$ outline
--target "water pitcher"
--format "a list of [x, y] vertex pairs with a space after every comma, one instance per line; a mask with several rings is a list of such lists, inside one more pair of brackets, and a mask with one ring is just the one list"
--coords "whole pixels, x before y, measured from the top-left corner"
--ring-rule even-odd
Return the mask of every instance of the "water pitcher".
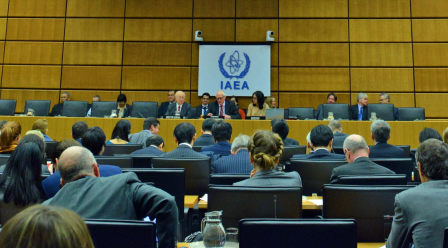
[[203, 237], [203, 243], [206, 248], [224, 247], [226, 238], [226, 233], [224, 228], [222, 224], [222, 211], [214, 211], [205, 213], [205, 217], [202, 219], [201, 226], [201, 230]]

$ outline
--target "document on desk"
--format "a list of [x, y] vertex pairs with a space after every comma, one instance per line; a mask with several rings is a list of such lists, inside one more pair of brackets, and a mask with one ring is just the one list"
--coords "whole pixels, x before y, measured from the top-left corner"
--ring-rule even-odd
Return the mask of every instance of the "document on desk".
[[386, 245], [383, 246], [379, 248], [386, 248]]
[[318, 206], [322, 206], [323, 204], [323, 199], [308, 199], [308, 201], [313, 203], [317, 205]]
[[203, 201], [205, 202], [208, 202], [208, 194], [204, 194], [204, 196], [199, 199]]

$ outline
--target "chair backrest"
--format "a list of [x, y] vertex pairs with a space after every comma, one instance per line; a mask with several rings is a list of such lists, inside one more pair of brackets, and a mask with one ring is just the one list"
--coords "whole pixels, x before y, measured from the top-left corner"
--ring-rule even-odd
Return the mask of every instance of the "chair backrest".
[[290, 164], [291, 171], [297, 171], [302, 179], [303, 195], [310, 196], [315, 193], [322, 196], [322, 189], [323, 185], [330, 182], [330, 178], [332, 174], [333, 169], [337, 167], [347, 163], [346, 161], [327, 161], [305, 160], [291, 160], [291, 166]]
[[421, 120], [425, 120], [425, 109], [423, 108], [398, 108], [398, 120], [401, 121], [408, 121]]
[[32, 109], [35, 111], [34, 115], [37, 116], [48, 116], [50, 111], [50, 109], [51, 101], [47, 100], [26, 100], [25, 103], [24, 114], [26, 114], [28, 113], [28, 109]]
[[376, 113], [377, 118], [387, 121], [393, 121], [395, 120], [394, 115], [394, 105], [392, 104], [382, 104], [376, 103], [378, 104], [369, 104], [367, 105], [368, 117], [369, 119], [371, 117], [371, 113], [374, 112]]
[[190, 118], [195, 119], [199, 117], [200, 115], [199, 113], [199, 116], [196, 116], [196, 111], [197, 109], [193, 107], [191, 107]]
[[9, 159], [11, 154], [0, 154], [0, 166], [3, 165], [5, 165]]
[[152, 222], [119, 220], [84, 220], [87, 226], [94, 244], [95, 248], [119, 248], [123, 247], [144, 248], [157, 248], [156, 237], [156, 224]]
[[407, 176], [403, 174], [402, 175], [398, 174], [399, 175], [377, 175], [361, 176], [357, 176], [345, 175], [339, 176], [338, 184], [355, 185], [407, 185]]
[[223, 210], [223, 225], [226, 227], [238, 227], [239, 220], [246, 218], [300, 218], [302, 210], [302, 192], [300, 187], [246, 187], [236, 186], [210, 185], [208, 191], [208, 204], [207, 211], [214, 211]]
[[389, 169], [393, 171], [397, 174], [404, 174], [407, 176], [407, 180], [408, 182], [412, 181], [412, 173], [414, 169], [415, 166], [411, 158], [372, 158], [371, 161]]
[[334, 152], [334, 153], [339, 154], [344, 154], [344, 150], [343, 147], [332, 147], [332, 148]]
[[91, 112], [91, 116], [94, 117], [98, 117], [111, 116], [111, 114], [112, 110], [116, 110], [117, 108], [117, 102], [115, 101], [95, 101], [97, 102], [92, 102]]
[[233, 185], [233, 183], [242, 181], [250, 178], [250, 175], [248, 174], [211, 174], [210, 179], [210, 184], [217, 185]]
[[358, 242], [384, 242], [385, 238], [384, 227], [384, 215], [394, 215], [394, 207], [395, 195], [405, 190], [412, 188], [414, 186], [361, 186], [339, 185], [325, 185], [323, 189], [323, 218], [352, 218], [356, 220], [357, 226]]
[[88, 102], [86, 101], [64, 101], [63, 104], [63, 106], [61, 114], [62, 116], [73, 117], [85, 117], [87, 113], [87, 106]]
[[279, 163], [282, 164], [283, 164], [288, 161], [296, 154], [306, 154], [306, 146], [285, 146]]
[[117, 166], [121, 168], [132, 168], [132, 161], [131, 157], [119, 156], [121, 157], [113, 156], [98, 156], [94, 158], [99, 166], [104, 165], [112, 165]]
[[132, 161], [132, 167], [135, 168], [152, 168], [152, 158], [157, 157], [158, 156], [153, 156], [141, 154], [142, 155], [139, 154], [135, 155], [127, 155], [131, 157]]
[[410, 156], [410, 145], [398, 145], [395, 147], [398, 147], [402, 149], [403, 149], [406, 158]]
[[194, 151], [199, 152], [201, 152], [202, 148], [206, 146], [194, 146], [192, 147]]
[[284, 109], [284, 118], [285, 120], [289, 118], [289, 109]]
[[314, 119], [314, 108], [289, 108], [289, 116], [299, 117], [297, 118], [301, 120], [308, 119]]
[[262, 219], [244, 219], [239, 222], [239, 248], [254, 247], [260, 248], [283, 247], [289, 247], [312, 248], [318, 247], [333, 248], [357, 248], [357, 236], [356, 221], [352, 219]]
[[143, 118], [152, 117], [157, 118], [158, 110], [158, 103], [156, 102], [138, 102], [134, 101], [132, 105], [132, 110], [130, 116], [133, 117]]
[[152, 159], [153, 168], [181, 168], [185, 169], [186, 183], [186, 195], [196, 195], [201, 196], [207, 193], [207, 189], [210, 179], [211, 166], [211, 162], [210, 158], [164, 158], [158, 157]]
[[446, 228], [444, 232], [444, 241], [443, 248], [448, 248], [448, 228]]
[[17, 100], [12, 100], [0, 99], [0, 115], [9, 116], [13, 116], [15, 115], [16, 105]]
[[123, 145], [117, 144], [118, 145], [112, 144], [106, 144], [104, 153], [103, 154], [103, 155], [108, 156], [112, 156], [115, 154], [130, 154], [135, 151], [142, 149], [142, 144], [121, 144]]
[[333, 116], [335, 120], [339, 119], [343, 119], [348, 120], [349, 118], [349, 104], [341, 104], [333, 103], [335, 104], [330, 104], [326, 103], [328, 104], [323, 104], [322, 108], [323, 116], [324, 119], [328, 118], [328, 112], [333, 112]]

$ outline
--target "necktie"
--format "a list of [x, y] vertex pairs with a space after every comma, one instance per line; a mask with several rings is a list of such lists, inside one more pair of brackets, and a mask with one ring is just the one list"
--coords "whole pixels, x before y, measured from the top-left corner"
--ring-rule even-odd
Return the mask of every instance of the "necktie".
[[180, 104], [178, 107], [178, 111], [180, 112]]
[[361, 121], [362, 119], [363, 111], [363, 107], [361, 107], [359, 112], [358, 121]]
[[204, 117], [207, 111], [207, 107], [203, 107], [203, 113]]
[[218, 116], [223, 116], [223, 105], [220, 105], [220, 115]]

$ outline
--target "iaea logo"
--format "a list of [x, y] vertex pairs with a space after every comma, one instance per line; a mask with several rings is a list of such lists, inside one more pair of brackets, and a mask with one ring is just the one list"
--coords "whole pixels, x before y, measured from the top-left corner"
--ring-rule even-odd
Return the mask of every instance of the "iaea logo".
[[[237, 79], [244, 78], [249, 71], [251, 62], [249, 56], [245, 53], [243, 53], [245, 59], [245, 63], [243, 60], [240, 60], [240, 55], [238, 51], [236, 51], [231, 55], [230, 55], [228, 60], [224, 65], [223, 61], [226, 53], [223, 53], [218, 60], [219, 68], [223, 76], [226, 78], [232, 79], [234, 77]], [[229, 70], [230, 74], [225, 70], [224, 66]], [[244, 65], [244, 70], [243, 68]], [[243, 69], [242, 71], [240, 70]]]

